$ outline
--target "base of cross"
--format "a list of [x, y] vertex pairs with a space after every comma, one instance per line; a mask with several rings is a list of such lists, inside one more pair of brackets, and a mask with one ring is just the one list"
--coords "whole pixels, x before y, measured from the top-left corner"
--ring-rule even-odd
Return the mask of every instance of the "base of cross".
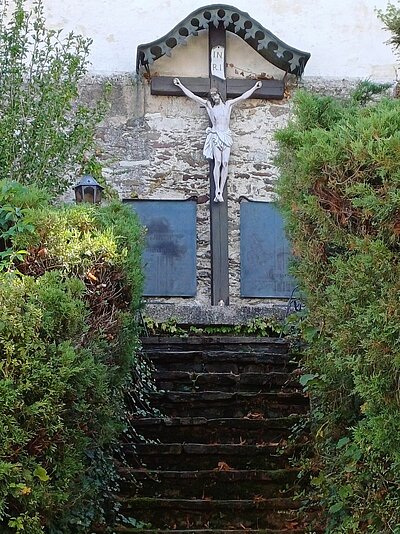
[[[228, 218], [227, 185], [226, 183], [222, 193], [226, 201], [218, 202], [210, 201], [210, 237], [211, 259], [211, 304], [215, 306], [229, 306], [229, 249]], [[214, 161], [209, 159], [210, 193], [211, 200], [216, 196], [215, 185], [213, 178]]]
[[[284, 98], [285, 88], [285, 81], [274, 79], [262, 79], [263, 85], [252, 95], [251, 99], [269, 99], [280, 100]], [[173, 82], [174, 77], [156, 76], [151, 79], [151, 94], [159, 96], [185, 96], [180, 88], [176, 86]], [[208, 97], [210, 88], [210, 82], [209, 78], [193, 78], [188, 77], [184, 78], [180, 78], [181, 82], [191, 91], [201, 97]], [[235, 98], [240, 96], [254, 85], [255, 79], [227, 79], [227, 98]]]

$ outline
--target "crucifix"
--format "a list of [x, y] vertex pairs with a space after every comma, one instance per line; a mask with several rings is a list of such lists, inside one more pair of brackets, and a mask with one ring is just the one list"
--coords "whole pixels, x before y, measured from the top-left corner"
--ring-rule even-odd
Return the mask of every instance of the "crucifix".
[[[267, 80], [266, 84], [260, 81], [235, 79], [227, 80], [225, 71], [226, 59], [226, 29], [221, 25], [217, 27], [209, 25], [209, 78], [191, 78], [153, 77], [151, 89], [152, 94], [178, 96], [186, 95], [203, 105], [207, 102], [202, 97], [213, 91], [216, 99], [221, 98], [224, 102], [228, 96], [235, 98], [228, 100], [225, 121], [229, 122], [230, 109], [232, 105], [253, 95], [255, 90], [257, 98], [283, 98], [282, 81], [276, 80]], [[209, 155], [206, 154], [207, 144], [212, 145], [213, 128], [215, 124], [211, 118], [211, 128], [208, 129], [204, 152], [209, 161], [210, 191], [210, 223], [211, 245], [211, 305], [229, 305], [229, 261], [228, 238], [228, 209], [226, 188], [227, 166], [231, 144], [231, 139], [223, 139], [221, 145], [224, 150], [214, 149], [209, 145]]]
[[[229, 124], [232, 107], [239, 102], [251, 97], [256, 90], [262, 87], [262, 81], [257, 81], [252, 88], [247, 91], [240, 96], [234, 99], [223, 101], [217, 89], [212, 87], [210, 90], [210, 95], [209, 99], [204, 99], [196, 95], [183, 85], [179, 78], [174, 78], [174, 84], [178, 86], [185, 95], [204, 106], [208, 114], [211, 126], [206, 131], [207, 135], [204, 146], [203, 155], [208, 159], [213, 161], [214, 202], [224, 202], [223, 194], [228, 175], [228, 166], [231, 147], [233, 143]], [[214, 54], [215, 48], [211, 53]]]
[[[285, 72], [300, 76], [310, 55], [286, 44], [248, 15], [232, 6], [222, 4], [205, 6], [191, 13], [167, 34], [156, 41], [137, 46], [137, 72], [143, 66], [150, 75], [149, 64], [166, 54], [170, 55], [173, 48], [180, 44], [184, 44], [190, 35], [197, 35], [199, 30], [208, 30], [209, 42], [208, 50], [209, 64], [209, 78], [182, 78], [159, 76], [151, 77], [151, 94], [158, 95], [199, 97], [202, 102], [210, 94], [210, 89], [214, 88], [224, 103], [228, 99], [242, 99], [247, 95], [253, 98], [272, 99], [280, 99], [284, 98], [285, 79], [262, 79], [262, 87], [255, 87], [255, 80], [243, 79], [227, 79], [225, 70], [226, 62], [226, 31], [236, 34], [265, 59]], [[215, 169], [216, 153], [214, 149], [216, 143], [221, 142], [221, 146], [230, 148], [229, 133], [212, 138], [213, 120], [206, 106], [211, 122], [206, 141], [205, 154], [208, 140], [211, 155], [209, 171], [210, 185], [211, 251], [211, 301], [213, 305], [229, 305], [228, 210], [225, 167], [221, 150], [221, 163], [217, 162], [219, 168]], [[228, 149], [223, 156], [229, 155]]]

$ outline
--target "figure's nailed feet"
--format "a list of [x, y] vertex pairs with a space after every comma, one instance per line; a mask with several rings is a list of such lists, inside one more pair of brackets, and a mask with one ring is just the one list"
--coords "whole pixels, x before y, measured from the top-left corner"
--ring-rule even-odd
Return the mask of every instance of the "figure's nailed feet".
[[221, 191], [216, 191], [214, 199], [214, 202], [218, 202], [223, 203], [224, 201], [223, 195]]

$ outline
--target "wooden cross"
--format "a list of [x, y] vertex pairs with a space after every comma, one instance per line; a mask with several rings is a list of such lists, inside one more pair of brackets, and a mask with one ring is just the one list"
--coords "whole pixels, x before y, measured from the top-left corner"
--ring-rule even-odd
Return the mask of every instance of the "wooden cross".
[[[213, 202], [215, 194], [215, 187], [213, 177], [214, 162], [210, 160], [209, 174], [210, 180], [210, 214], [211, 236], [211, 305], [229, 305], [229, 274], [228, 239], [228, 202]], [[213, 24], [209, 24], [209, 78], [180, 78], [183, 84], [196, 95], [207, 98], [211, 87], [215, 87], [223, 99], [238, 97], [251, 88], [254, 84], [254, 80], [242, 79], [226, 79], [226, 54], [226, 29], [221, 22], [217, 28]], [[177, 96], [184, 96], [180, 88], [173, 83], [174, 77], [154, 77], [151, 81], [151, 91], [152, 95]], [[284, 80], [263, 80], [263, 85], [251, 98], [276, 99], [282, 99], [284, 95]], [[223, 195], [227, 199], [226, 188]]]

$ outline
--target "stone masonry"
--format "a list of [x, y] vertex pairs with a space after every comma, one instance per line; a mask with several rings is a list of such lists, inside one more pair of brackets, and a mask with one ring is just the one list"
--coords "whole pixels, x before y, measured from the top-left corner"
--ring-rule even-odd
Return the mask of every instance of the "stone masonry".
[[[202, 154], [206, 128], [208, 121], [205, 110], [185, 97], [168, 97], [152, 96], [146, 79], [139, 80], [135, 77], [123, 76], [108, 78], [91, 78], [86, 80], [82, 98], [90, 102], [99, 97], [104, 83], [111, 84], [110, 108], [98, 132], [98, 145], [106, 179], [118, 192], [122, 199], [136, 198], [149, 199], [185, 199], [194, 195], [201, 196], [209, 194], [208, 165]], [[283, 101], [248, 100], [235, 107], [232, 114], [231, 125], [234, 141], [231, 154], [228, 184], [229, 219], [229, 248], [231, 305], [272, 305], [271, 301], [240, 298], [239, 219], [240, 198], [244, 196], [250, 199], [262, 201], [271, 201], [275, 199], [274, 187], [278, 173], [273, 161], [276, 150], [274, 133], [286, 124], [291, 114], [291, 95], [295, 89], [291, 87]], [[198, 205], [197, 262], [198, 268], [198, 285], [196, 299], [190, 299], [192, 306], [208, 306], [210, 294], [209, 202]], [[302, 82], [302, 86], [320, 93], [339, 95], [346, 94], [357, 81], [310, 79]], [[176, 303], [188, 302], [188, 299], [172, 299]], [[171, 299], [158, 299], [157, 301], [171, 302]]]

